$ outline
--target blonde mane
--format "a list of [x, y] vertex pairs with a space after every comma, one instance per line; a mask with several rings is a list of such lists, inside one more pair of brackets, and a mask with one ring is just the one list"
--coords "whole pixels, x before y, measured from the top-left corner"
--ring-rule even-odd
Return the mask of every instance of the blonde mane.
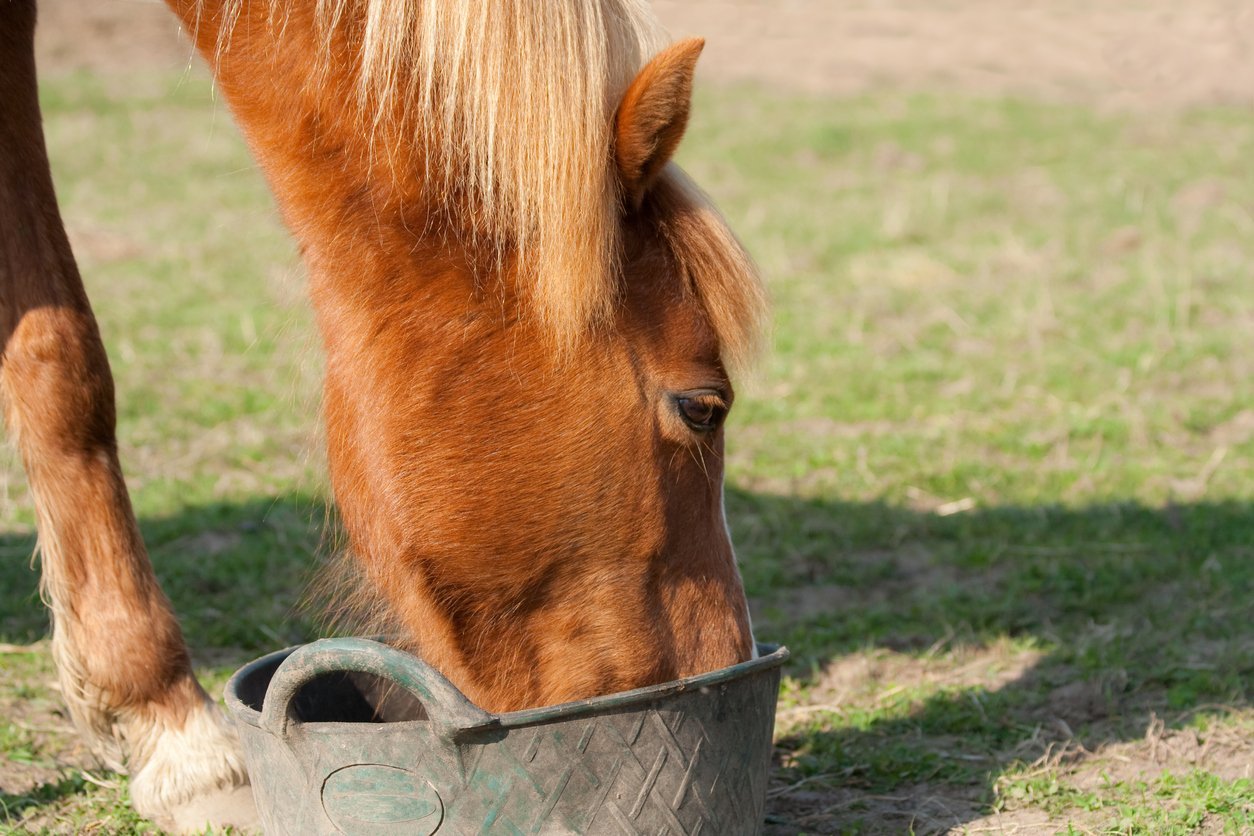
[[[359, 110], [375, 128], [414, 130], [422, 137], [431, 188], [468, 197], [474, 209], [474, 237], [494, 248], [498, 257], [513, 257], [524, 293], [561, 348], [570, 348], [588, 328], [607, 323], [616, 303], [621, 202], [612, 151], [613, 114], [621, 96], [644, 63], [667, 41], [646, 0], [316, 0], [316, 18], [330, 58], [332, 41], [342, 38], [356, 52]], [[711, 312], [716, 329], [732, 353], [739, 353], [760, 316], [748, 299], [760, 297], [755, 270], [729, 231], [709, 234], [722, 221], [699, 193], [683, 185], [679, 190], [705, 208], [704, 245], [730, 245], [719, 268], [732, 268], [737, 276], [722, 275], [704, 296], [708, 307], [720, 305], [716, 295], [732, 289], [735, 301]], [[242, 0], [228, 0], [227, 19], [236, 19]], [[295, 0], [270, 0], [272, 10], [281, 14]], [[708, 270], [689, 276], [698, 285]], [[733, 323], [732, 310], [744, 317]]]
[[433, 154], [436, 182], [472, 198], [479, 238], [514, 256], [523, 288], [529, 288], [538, 317], [552, 328], [560, 344], [569, 345], [588, 324], [606, 321], [614, 305], [619, 201], [610, 153], [613, 116], [618, 100], [640, 67], [663, 42], [661, 29], [644, 0], [319, 0], [319, 19], [329, 32], [340, 21], [364, 17], [360, 54], [359, 96], [367, 112], [419, 114], [419, 129]]

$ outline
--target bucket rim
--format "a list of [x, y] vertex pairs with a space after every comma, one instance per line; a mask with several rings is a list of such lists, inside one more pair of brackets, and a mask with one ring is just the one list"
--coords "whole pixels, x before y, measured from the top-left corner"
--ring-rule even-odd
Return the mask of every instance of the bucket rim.
[[607, 709], [620, 709], [739, 680], [760, 672], [781, 666], [790, 656], [788, 649], [781, 645], [758, 644], [759, 657], [747, 661], [712, 671], [659, 684], [552, 705], [495, 714], [501, 727], [514, 728], [570, 718]]
[[[791, 655], [787, 647], [775, 644], [757, 643], [759, 657], [720, 669], [649, 686], [551, 705], [500, 713], [488, 713], [493, 721], [490, 725], [495, 728], [518, 728], [649, 703], [697, 690], [730, 683], [783, 665]], [[303, 644], [271, 652], [244, 665], [231, 676], [224, 689], [224, 697], [230, 713], [240, 721], [261, 729], [261, 712], [246, 704], [238, 693], [244, 680], [263, 668], [272, 665], [276, 668]], [[360, 724], [332, 723], [301, 724], [304, 728], [324, 726], [331, 727]]]

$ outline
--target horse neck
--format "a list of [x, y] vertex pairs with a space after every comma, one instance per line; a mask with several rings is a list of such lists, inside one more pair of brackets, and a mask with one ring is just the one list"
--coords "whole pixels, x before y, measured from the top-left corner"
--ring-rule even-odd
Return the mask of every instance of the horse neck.
[[296, 238], [309, 269], [312, 299], [321, 316], [323, 309], [371, 301], [383, 307], [401, 291], [396, 282], [403, 276], [414, 282], [441, 278], [445, 284], [473, 285], [474, 260], [455, 214], [427, 197], [423, 143], [395, 121], [363, 126], [357, 104], [357, 79], [343, 37], [326, 42], [315, 21], [314, 4], [292, 4], [275, 13], [268, 3], [242, 3], [234, 13], [223, 0], [166, 0], [184, 22], [222, 90], [253, 153], [268, 180], [285, 221]]
[[[476, 291], [473, 257], [451, 228], [448, 212], [429, 203], [423, 181], [424, 166], [415, 137], [388, 137], [386, 124], [373, 136], [363, 132], [357, 112], [352, 61], [334, 51], [343, 44], [325, 44], [310, 4], [291, 4], [276, 16], [265, 2], [232, 4], [219, 0], [167, 0], [205, 58], [274, 194], [282, 216], [298, 242], [308, 272], [309, 288], [326, 354], [325, 399], [332, 484], [338, 494], [356, 495], [374, 490], [367, 474], [378, 471], [378, 462], [364, 460], [352, 438], [371, 434], [372, 426], [345, 427], [374, 420], [361, 404], [388, 400], [389, 374], [398, 356], [424, 358], [424, 367], [439, 366], [453, 341], [448, 338]], [[404, 534], [382, 527], [394, 515], [378, 514], [371, 520], [344, 520], [354, 535], [354, 548], [385, 553], [396, 549]], [[404, 157], [376, 155], [378, 148], [407, 149]]]
[[[390, 554], [402, 550], [405, 533], [388, 526], [401, 515], [383, 512], [389, 500], [378, 476], [388, 468], [378, 457], [382, 444], [361, 444], [361, 439], [386, 436], [384, 405], [413, 407], [425, 374], [455, 364], [455, 346], [464, 345], [468, 321], [481, 328], [487, 320], [500, 321], [513, 296], [507, 281], [476, 282], [477, 259], [447, 206], [432, 204], [426, 192], [420, 136], [388, 136], [391, 125], [377, 125], [378, 134], [363, 133], [356, 107], [357, 84], [350, 57], [327, 49], [309, 4], [292, 4], [276, 20], [265, 2], [241, 3], [235, 18], [224, 0], [168, 0], [205, 58], [273, 192], [283, 218], [297, 240], [308, 272], [309, 288], [326, 354], [324, 402], [332, 483], [357, 553]], [[354, 520], [355, 506], [374, 505], [373, 512]], [[483, 294], [485, 283], [503, 289]], [[392, 157], [375, 152], [392, 148]]]

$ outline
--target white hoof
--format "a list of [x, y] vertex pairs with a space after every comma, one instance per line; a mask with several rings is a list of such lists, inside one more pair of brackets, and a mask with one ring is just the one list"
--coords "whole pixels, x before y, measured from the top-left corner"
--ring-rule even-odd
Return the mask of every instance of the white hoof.
[[185, 803], [177, 806], [166, 815], [157, 819], [157, 823], [167, 830], [180, 834], [203, 833], [207, 828], [222, 829], [229, 826], [237, 831], [260, 834], [262, 830], [250, 786], [245, 785], [218, 790], [194, 797]]
[[169, 728], [154, 724], [142, 741], [130, 733], [128, 737], [133, 746], [131, 760], [142, 764], [132, 775], [130, 786], [132, 802], [137, 812], [176, 832], [202, 832], [206, 826], [223, 827], [230, 825], [243, 829], [260, 829], [238, 739], [215, 704], [206, 701], [180, 728]]

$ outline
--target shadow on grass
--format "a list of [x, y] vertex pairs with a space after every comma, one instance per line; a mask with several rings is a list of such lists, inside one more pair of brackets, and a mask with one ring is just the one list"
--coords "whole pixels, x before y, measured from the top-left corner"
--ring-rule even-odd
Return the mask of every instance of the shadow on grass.
[[[1254, 678], [1254, 506], [1237, 502], [1200, 503], [1153, 508], [1124, 502], [1082, 507], [998, 508], [943, 517], [879, 503], [809, 501], [729, 490], [727, 497], [760, 639], [787, 643], [794, 653], [789, 671], [809, 700], [832, 709], [803, 715], [778, 742], [777, 793], [769, 805], [776, 832], [920, 832], [959, 825], [985, 813], [997, 777], [1013, 762], [1032, 761], [1051, 743], [1073, 742], [1093, 751], [1102, 743], [1142, 738], [1152, 715], [1184, 723], [1198, 713], [1251, 704]], [[928, 680], [929, 662], [942, 653], [980, 665], [974, 676]], [[877, 695], [873, 667], [878, 662], [885, 677]], [[1000, 679], [992, 671], [1000, 662], [1012, 670]]]
[[[1050, 741], [1076, 740], [1086, 747], [1143, 736], [1151, 711], [1170, 720], [1217, 705], [1248, 706], [1254, 676], [1254, 506], [1235, 502], [1174, 505], [1159, 509], [1124, 502], [1084, 507], [1001, 508], [942, 517], [880, 503], [840, 503], [755, 494], [728, 488], [727, 501], [760, 639], [787, 643], [794, 654], [788, 673], [812, 702], [831, 703], [832, 711], [791, 722], [777, 749], [776, 794], [768, 804], [773, 832], [898, 831], [958, 825], [985, 812], [997, 777], [1015, 760], [1032, 760]], [[172, 517], [142, 521], [158, 575], [176, 607], [198, 660], [226, 668], [317, 634], [313, 620], [298, 610], [322, 540], [326, 512], [319, 500], [299, 497], [193, 508]], [[842, 704], [841, 664], [880, 656], [909, 661], [999, 646], [1030, 662], [1001, 680], [979, 673], [963, 682], [917, 689], [882, 686], [890, 698]], [[34, 537], [20, 534], [0, 538], [0, 642], [26, 643], [41, 637], [48, 624], [28, 562]]]
[[[141, 528], [158, 578], [171, 599], [197, 662], [221, 665], [240, 663], [277, 647], [308, 640], [316, 634], [314, 619], [299, 607], [314, 570], [325, 525], [325, 506], [321, 500], [299, 496], [261, 499], [241, 504], [219, 504], [189, 508], [169, 517], [141, 519]], [[29, 643], [47, 634], [48, 618], [38, 593], [38, 566], [31, 572], [34, 533], [0, 535], [0, 642]]]
[[27, 792], [11, 793], [0, 790], [0, 823], [20, 822], [27, 811], [32, 809], [51, 805], [63, 799], [81, 793], [88, 782], [79, 774], [65, 776], [57, 780], [39, 784]]

